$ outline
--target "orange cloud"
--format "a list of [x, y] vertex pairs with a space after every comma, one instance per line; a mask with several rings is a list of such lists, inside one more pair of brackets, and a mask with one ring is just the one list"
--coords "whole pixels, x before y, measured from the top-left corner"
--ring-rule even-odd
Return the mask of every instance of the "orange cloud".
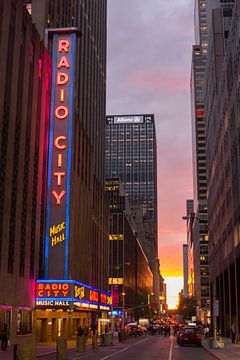
[[170, 75], [157, 74], [148, 69], [144, 69], [136, 72], [131, 75], [127, 80], [127, 84], [130, 85], [134, 85], [155, 88], [161, 88], [165, 90], [188, 90], [189, 88], [189, 79], [182, 77]]

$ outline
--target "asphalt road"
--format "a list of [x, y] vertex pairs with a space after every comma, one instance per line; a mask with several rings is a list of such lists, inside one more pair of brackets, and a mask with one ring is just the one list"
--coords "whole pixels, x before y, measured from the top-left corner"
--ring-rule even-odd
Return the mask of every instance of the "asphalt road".
[[[123, 342], [110, 347], [102, 348], [94, 352], [89, 346], [85, 353], [77, 353], [75, 349], [68, 352], [68, 360], [136, 360], [156, 360], [154, 359], [163, 360], [211, 360], [215, 359], [212, 355], [207, 352], [204, 348], [200, 348], [193, 345], [187, 345], [182, 347], [177, 344], [174, 336], [166, 337], [155, 335], [157, 336], [152, 336], [148, 335]], [[39, 360], [56, 360], [56, 354], [49, 355], [38, 357]]]

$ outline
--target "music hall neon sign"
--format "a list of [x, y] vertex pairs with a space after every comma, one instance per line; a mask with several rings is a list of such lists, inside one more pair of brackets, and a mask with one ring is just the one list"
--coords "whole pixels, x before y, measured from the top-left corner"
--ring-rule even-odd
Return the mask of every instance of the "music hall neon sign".
[[65, 31], [67, 32], [57, 32], [53, 34], [52, 68], [51, 112], [50, 119], [49, 153], [48, 168], [48, 182], [47, 205], [45, 256], [45, 277], [50, 279], [59, 278], [68, 279], [68, 261], [69, 247], [70, 225], [70, 192], [72, 145], [73, 98], [74, 82], [74, 66], [76, 33]]

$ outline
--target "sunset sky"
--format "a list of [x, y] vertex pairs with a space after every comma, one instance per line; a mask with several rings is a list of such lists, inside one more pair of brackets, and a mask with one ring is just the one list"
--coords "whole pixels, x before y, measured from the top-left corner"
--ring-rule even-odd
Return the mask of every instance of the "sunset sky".
[[159, 254], [162, 275], [166, 278], [168, 293], [168, 302], [170, 307], [174, 307], [177, 302], [178, 293], [182, 287], [182, 245], [186, 240], [186, 225], [182, 219], [185, 212], [186, 199], [192, 198], [192, 161], [190, 107], [190, 82], [191, 50], [193, 43], [193, 0], [173, 0], [169, 1], [153, 0], [108, 0], [108, 64], [107, 81], [107, 114], [155, 113], [157, 134], [158, 176], [158, 220]]

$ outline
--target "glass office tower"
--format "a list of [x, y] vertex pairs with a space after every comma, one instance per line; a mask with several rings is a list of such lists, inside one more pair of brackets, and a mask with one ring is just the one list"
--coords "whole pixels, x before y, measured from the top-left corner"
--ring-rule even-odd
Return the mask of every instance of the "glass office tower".
[[127, 195], [129, 199], [130, 206], [134, 209], [135, 215], [140, 213], [135, 210], [141, 208], [140, 212], [143, 216], [143, 220], [144, 236], [140, 236], [144, 250], [148, 258], [151, 267], [153, 266], [157, 257], [157, 196], [156, 143], [156, 135], [154, 118], [154, 114], [145, 114], [143, 115], [115, 115], [107, 116], [106, 121], [106, 177], [109, 178], [119, 177], [123, 183]]

